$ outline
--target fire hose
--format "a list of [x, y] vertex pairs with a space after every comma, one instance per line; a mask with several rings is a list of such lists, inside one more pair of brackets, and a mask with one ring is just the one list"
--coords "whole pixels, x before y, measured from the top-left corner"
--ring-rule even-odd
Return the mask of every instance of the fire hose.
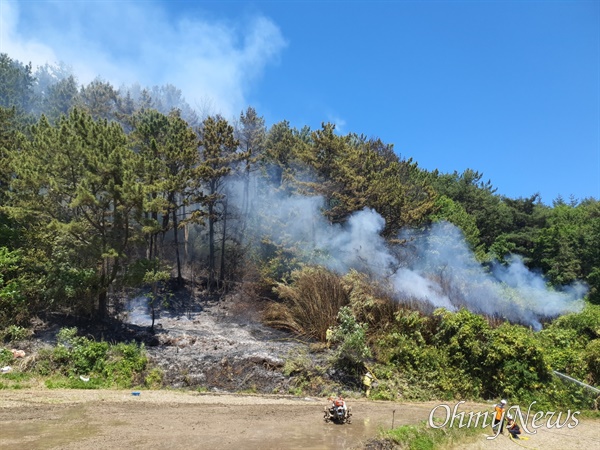
[[600, 394], [600, 389], [594, 387], [575, 379], [565, 374], [563, 374], [557, 371], [553, 370], [553, 373], [562, 378], [580, 385], [598, 394]]

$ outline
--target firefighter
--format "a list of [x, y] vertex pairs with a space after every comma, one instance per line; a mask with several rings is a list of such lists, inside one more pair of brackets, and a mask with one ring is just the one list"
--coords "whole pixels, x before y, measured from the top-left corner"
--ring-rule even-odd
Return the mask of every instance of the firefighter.
[[495, 405], [495, 413], [492, 427], [493, 429], [497, 426], [501, 427], [498, 432], [503, 433], [504, 423], [504, 415], [506, 408], [507, 401], [503, 399], [499, 404]]
[[363, 378], [363, 384], [365, 387], [365, 392], [367, 397], [369, 397], [372, 384], [372, 381], [373, 377], [370, 372], [367, 371]]
[[521, 433], [521, 431], [519, 426], [511, 415], [510, 414], [508, 415], [507, 430], [513, 439], [520, 439], [519, 436]]
[[330, 328], [329, 327], [326, 331], [326, 339], [327, 347], [329, 348], [331, 344], [331, 342], [333, 338], [333, 330]]

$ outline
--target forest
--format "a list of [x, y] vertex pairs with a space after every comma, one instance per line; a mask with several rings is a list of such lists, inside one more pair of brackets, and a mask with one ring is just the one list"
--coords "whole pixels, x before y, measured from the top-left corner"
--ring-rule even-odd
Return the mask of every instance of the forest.
[[[517, 399], [544, 398], [548, 403], [591, 407], [589, 394], [552, 376], [555, 370], [592, 385], [600, 386], [600, 205], [597, 199], [555, 198], [549, 206], [535, 193], [523, 198], [502, 197], [475, 167], [451, 173], [423, 170], [414, 159], [398, 156], [392, 144], [358, 133], [341, 134], [326, 121], [319, 129], [295, 128], [286, 120], [268, 126], [260, 113], [250, 106], [234, 120], [193, 110], [175, 86], [115, 86], [99, 78], [83, 86], [65, 65], [36, 67], [0, 54], [0, 335], [7, 339], [19, 329], [27, 329], [34, 317], [61, 312], [99, 322], [115, 317], [129, 294], [146, 288], [158, 309], [171, 293], [194, 281], [215, 297], [236, 290], [266, 304], [264, 322], [336, 348], [335, 363], [346, 375], [340, 382], [357, 384], [367, 363], [378, 379], [375, 398], [394, 399], [400, 389], [413, 398], [491, 398], [502, 395]], [[324, 371], [306, 364], [298, 387], [313, 390]]]

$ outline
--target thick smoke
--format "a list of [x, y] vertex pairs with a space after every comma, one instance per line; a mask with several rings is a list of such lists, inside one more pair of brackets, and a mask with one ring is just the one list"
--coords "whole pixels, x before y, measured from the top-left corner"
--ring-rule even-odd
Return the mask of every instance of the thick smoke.
[[[443, 292], [442, 300], [450, 302], [454, 307], [465, 307], [472, 311], [505, 318], [511, 321], [529, 324], [536, 328], [540, 328], [539, 319], [547, 317], [554, 317], [567, 312], [579, 310], [582, 306], [582, 299], [586, 292], [586, 287], [580, 283], [557, 290], [551, 289], [542, 275], [529, 270], [519, 256], [512, 256], [506, 266], [494, 261], [486, 268], [477, 261], [466, 243], [460, 230], [452, 224], [441, 222], [434, 225], [425, 232], [405, 232], [403, 236], [408, 244], [401, 248], [399, 260], [407, 265], [406, 269], [430, 280], [433, 294], [422, 290], [417, 298], [434, 304], [441, 298], [435, 295]], [[399, 271], [391, 277], [396, 293], [410, 292], [406, 276]], [[445, 306], [439, 303], [435, 306]]]
[[[322, 214], [323, 198], [292, 195], [260, 186], [253, 180], [254, 199], [250, 201], [247, 231], [251, 231], [257, 243], [264, 235], [277, 244], [301, 249], [306, 261], [321, 264], [340, 273], [347, 273], [351, 268], [368, 273], [390, 287], [393, 294], [399, 301], [421, 302], [434, 307], [442, 307], [452, 310], [464, 307], [474, 312], [495, 316], [539, 328], [541, 319], [581, 309], [586, 287], [580, 283], [557, 290], [549, 288], [543, 276], [528, 269], [519, 257], [514, 256], [506, 266], [496, 262], [485, 266], [476, 260], [459, 229], [448, 222], [436, 223], [425, 231], [406, 230], [399, 236], [401, 245], [389, 246], [381, 235], [386, 221], [376, 212], [368, 208], [354, 213], [344, 225], [330, 224]], [[232, 186], [233, 198], [242, 199], [242, 183]]]

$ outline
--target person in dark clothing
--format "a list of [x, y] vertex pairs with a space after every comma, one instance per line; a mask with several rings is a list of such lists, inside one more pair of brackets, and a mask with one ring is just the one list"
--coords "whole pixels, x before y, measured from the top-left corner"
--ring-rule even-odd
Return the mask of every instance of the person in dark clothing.
[[519, 436], [521, 433], [520, 427], [519, 426], [513, 418], [513, 417], [509, 415], [508, 417], [507, 430], [510, 434], [513, 439], [520, 439]]

